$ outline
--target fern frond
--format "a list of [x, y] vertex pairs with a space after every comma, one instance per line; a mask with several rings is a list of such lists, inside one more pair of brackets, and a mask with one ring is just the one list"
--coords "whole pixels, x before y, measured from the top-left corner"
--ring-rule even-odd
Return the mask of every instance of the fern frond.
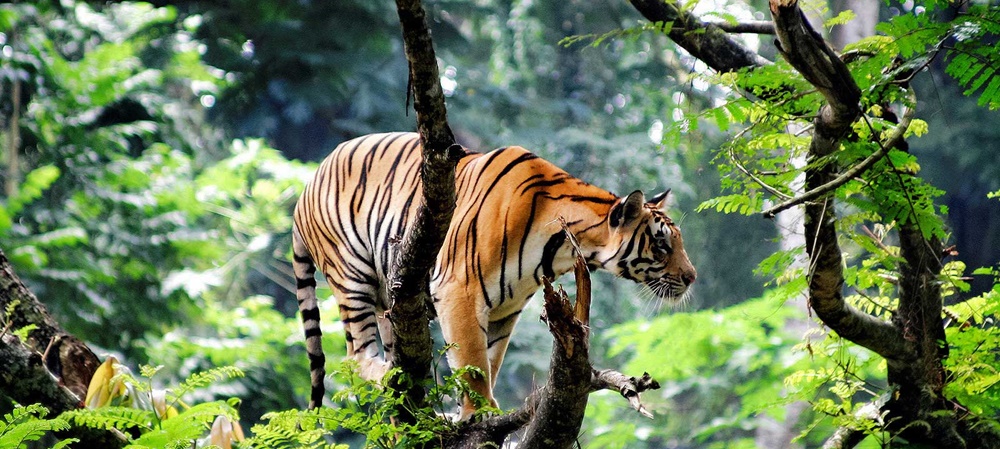
[[[317, 426], [317, 420], [324, 419], [320, 416], [330, 417], [333, 409], [325, 408], [321, 408], [308, 411], [291, 410], [266, 414], [263, 418], [268, 420], [268, 424], [252, 426], [253, 436], [247, 440], [247, 445], [251, 447], [286, 448], [313, 448], [324, 447], [324, 437], [331, 433], [324, 428]], [[330, 426], [331, 429], [338, 426]]]
[[108, 430], [115, 428], [121, 430], [137, 428], [143, 431], [150, 430], [155, 419], [153, 411], [141, 410], [129, 407], [112, 406], [95, 409], [83, 409], [67, 411], [60, 415], [61, 418], [80, 426]]
[[950, 60], [945, 72], [954, 77], [965, 89], [964, 95], [971, 96], [979, 92], [978, 104], [993, 110], [1000, 108], [1000, 54], [993, 45], [982, 45], [983, 42], [995, 42], [1000, 36], [1000, 9], [974, 5], [967, 14], [955, 19], [950, 32], [956, 42], [949, 52]]
[[69, 429], [69, 424], [66, 420], [58, 418], [45, 420], [44, 416], [49, 412], [46, 408], [36, 404], [28, 407], [17, 406], [11, 413], [4, 415], [5, 426], [0, 431], [0, 447], [20, 448], [29, 441], [36, 441], [49, 432], [55, 430], [64, 430]]
[[230, 366], [210, 369], [206, 371], [193, 374], [183, 381], [177, 388], [174, 393], [174, 398], [178, 399], [182, 397], [186, 394], [197, 389], [206, 387], [221, 380], [244, 377], [243, 371], [238, 368]]
[[751, 194], [737, 194], [721, 196], [709, 199], [701, 203], [695, 210], [699, 212], [708, 209], [714, 209], [719, 212], [728, 213], [738, 212], [743, 215], [751, 215], [757, 213], [762, 209], [763, 199], [760, 194]]

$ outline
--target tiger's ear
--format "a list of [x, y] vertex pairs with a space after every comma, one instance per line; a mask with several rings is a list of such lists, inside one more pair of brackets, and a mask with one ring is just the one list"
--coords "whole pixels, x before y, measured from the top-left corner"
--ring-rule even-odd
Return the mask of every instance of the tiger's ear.
[[630, 223], [635, 220], [640, 216], [645, 199], [643, 192], [637, 190], [633, 192], [626, 197], [617, 202], [611, 209], [609, 219], [609, 224], [613, 227], [619, 227], [625, 224]]
[[666, 201], [672, 189], [668, 188], [666, 190], [656, 195], [650, 199], [649, 203], [661, 210], [666, 210], [667, 203]]

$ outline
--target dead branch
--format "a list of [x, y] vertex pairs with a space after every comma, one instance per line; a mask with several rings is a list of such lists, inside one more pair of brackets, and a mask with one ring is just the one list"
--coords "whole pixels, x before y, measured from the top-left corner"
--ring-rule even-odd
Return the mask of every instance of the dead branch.
[[529, 426], [518, 447], [568, 448], [573, 446], [580, 429], [589, 393], [604, 389], [615, 390], [628, 400], [633, 409], [648, 417], [653, 416], [642, 406], [640, 396], [642, 392], [660, 387], [646, 372], [639, 379], [610, 369], [597, 371], [589, 363], [589, 312], [591, 299], [589, 271], [583, 258], [578, 256], [574, 271], [577, 285], [577, 300], [575, 306], [571, 306], [563, 291], [554, 289], [549, 281], [545, 280], [545, 309], [543, 316], [554, 338], [549, 378], [545, 386], [534, 391], [519, 409], [509, 414], [491, 417], [480, 422], [464, 424], [443, 446], [450, 448], [477, 448], [489, 443], [500, 446], [508, 435], [524, 427]]
[[[578, 257], [575, 270], [578, 282], [578, 307], [574, 309], [561, 288], [557, 292], [548, 280], [544, 280], [545, 303], [542, 318], [547, 324], [555, 340], [553, 347], [547, 384], [540, 390], [537, 407], [519, 447], [530, 448], [568, 448], [573, 446], [580, 431], [589, 393], [592, 369], [589, 360], [589, 308], [589, 273], [582, 257]], [[585, 298], [581, 302], [580, 295]]]
[[653, 419], [653, 415], [642, 405], [640, 396], [642, 392], [660, 388], [660, 384], [647, 373], [643, 373], [643, 377], [637, 378], [632, 376], [628, 376], [616, 371], [609, 369], [603, 370], [593, 370], [593, 376], [591, 384], [592, 391], [605, 390], [615, 390], [628, 400], [631, 407], [644, 416]]

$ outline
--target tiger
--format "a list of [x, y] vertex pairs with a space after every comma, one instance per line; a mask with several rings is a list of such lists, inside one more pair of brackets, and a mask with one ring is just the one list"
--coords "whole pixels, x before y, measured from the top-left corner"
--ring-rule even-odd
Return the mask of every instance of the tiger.
[[[482, 372], [464, 377], [470, 387], [492, 406], [498, 406], [492, 392], [515, 326], [525, 306], [546, 278], [554, 279], [572, 269], [577, 257], [566, 233], [571, 232], [590, 270], [603, 270], [647, 286], [659, 298], [679, 302], [696, 278], [696, 272], [685, 251], [680, 229], [664, 211], [668, 190], [647, 200], [640, 190], [622, 198], [581, 180], [519, 146], [507, 146], [484, 154], [464, 149], [455, 171], [455, 209], [446, 236], [430, 274], [429, 291], [444, 340], [448, 343], [447, 358], [452, 369], [471, 365]], [[292, 238], [293, 267], [311, 374], [310, 409], [321, 405], [324, 396], [325, 358], [321, 344], [320, 313], [317, 305], [315, 272], [318, 267], [336, 298], [346, 337], [347, 357], [356, 360], [362, 378], [379, 381], [393, 362], [393, 345], [386, 285], [400, 242], [410, 228], [422, 201], [422, 143], [417, 133], [396, 132], [363, 136], [342, 143], [322, 161], [294, 207]], [[468, 395], [462, 401], [461, 416], [467, 417], [477, 409]]]

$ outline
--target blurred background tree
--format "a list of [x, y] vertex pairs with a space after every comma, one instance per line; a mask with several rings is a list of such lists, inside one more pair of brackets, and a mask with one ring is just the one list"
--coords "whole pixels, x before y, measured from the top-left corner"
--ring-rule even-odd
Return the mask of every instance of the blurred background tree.
[[[372, 132], [414, 129], [415, 118], [406, 112], [406, 66], [395, 13], [390, 3], [363, 1], [170, 1], [105, 3], [65, 0], [0, 4], [0, 127], [2, 131], [5, 198], [0, 204], [0, 243], [19, 271], [70, 332], [132, 364], [161, 364], [177, 378], [213, 366], [235, 364], [248, 377], [222, 384], [207, 394], [243, 397], [242, 418], [253, 423], [265, 411], [304, 405], [308, 381], [288, 261], [290, 210], [315, 162], [346, 138]], [[612, 402], [594, 398], [581, 442], [598, 447], [752, 447], [761, 411], [796, 433], [813, 418], [789, 419], [770, 405], [781, 404], [783, 379], [813, 362], [806, 352], [791, 350], [803, 335], [786, 329], [788, 320], [802, 321], [804, 313], [780, 306], [797, 294], [795, 286], [768, 284], [754, 269], [779, 249], [780, 231], [772, 221], [695, 209], [702, 201], [720, 195], [720, 180], [738, 175], [718, 172], [713, 163], [733, 129], [719, 129], [705, 114], [732, 93], [706, 80], [707, 69], [662, 34], [641, 26], [641, 16], [626, 2], [453, 0], [427, 2], [452, 123], [460, 142], [479, 151], [515, 144], [527, 147], [583, 179], [622, 195], [639, 188], [650, 194], [671, 187], [674, 210], [700, 277], [690, 300], [675, 308], [651, 302], [632, 286], [603, 275], [595, 281], [594, 364], [650, 371], [665, 387], [647, 399], [659, 418], [647, 422]], [[998, 207], [985, 193], [1000, 190], [996, 145], [997, 113], [978, 106], [934, 63], [914, 81], [926, 100], [919, 111], [932, 131], [912, 144], [914, 154], [928, 161], [927, 179], [946, 191], [950, 226], [961, 259], [971, 268], [997, 264]], [[545, 372], [550, 336], [535, 319], [520, 324], [497, 389], [502, 406], [518, 405]], [[763, 3], [701, 2], [691, 8], [725, 18], [762, 19]], [[332, 360], [342, 356], [343, 341], [333, 301], [324, 302], [325, 348]], [[876, 11], [880, 18], [909, 13], [920, 5], [889, 3]], [[771, 58], [775, 51], [755, 35], [743, 35], [744, 43]], [[985, 275], [955, 301], [987, 291], [994, 281]], [[829, 18], [831, 7], [819, 1], [816, 17]]]

